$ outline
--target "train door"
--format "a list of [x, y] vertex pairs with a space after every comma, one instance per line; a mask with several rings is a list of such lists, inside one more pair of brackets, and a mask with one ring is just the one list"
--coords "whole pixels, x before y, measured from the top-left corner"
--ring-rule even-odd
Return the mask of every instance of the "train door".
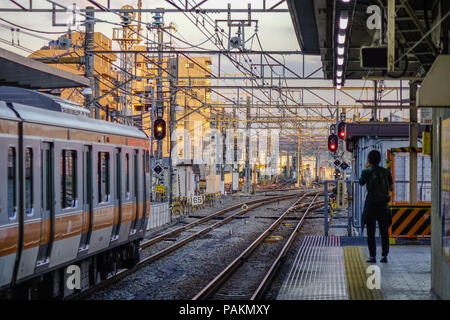
[[90, 237], [92, 232], [92, 228], [93, 202], [92, 195], [93, 197], [92, 182], [92, 146], [84, 146], [83, 149], [83, 190], [83, 207], [82, 230], [82, 234], [80, 242], [79, 251], [83, 251], [88, 249], [89, 245]]
[[120, 148], [115, 148], [114, 155], [115, 161], [115, 165], [114, 180], [113, 182], [115, 187], [114, 204], [114, 221], [112, 233], [111, 237], [111, 241], [117, 240], [119, 237], [119, 233], [121, 224], [122, 214], [122, 201], [121, 197], [122, 191], [122, 180], [121, 176], [122, 170], [121, 161], [122, 153]]
[[37, 264], [40, 244], [42, 239], [43, 227], [43, 223], [39, 193], [39, 178], [41, 174], [38, 164], [38, 159], [41, 142], [33, 139], [24, 139], [23, 160], [23, 173], [21, 189], [23, 193], [23, 200], [24, 240], [18, 272], [17, 279], [21, 279], [34, 273]]
[[140, 197], [139, 198], [140, 193], [139, 174], [140, 173], [139, 168], [139, 151], [137, 150], [133, 150], [133, 183], [134, 181], [133, 190], [133, 199], [135, 214], [135, 218], [132, 222], [132, 228], [131, 226], [132, 233], [135, 233], [137, 228], [137, 224], [139, 220]]
[[121, 168], [120, 172], [121, 186], [120, 198], [121, 220], [119, 233], [119, 237], [118, 241], [120, 242], [128, 240], [129, 236], [131, 233], [131, 226], [133, 221], [134, 207], [132, 192], [133, 181], [132, 180], [133, 177], [132, 172], [132, 154], [130, 149], [126, 148], [121, 148]]
[[55, 223], [54, 210], [54, 182], [54, 175], [53, 144], [48, 142], [43, 142], [41, 146], [41, 189], [41, 205], [42, 219], [40, 244], [37, 261], [37, 266], [48, 264], [54, 236], [54, 227]]
[[149, 156], [148, 152], [144, 150], [142, 153], [142, 185], [143, 189], [142, 193], [143, 197], [143, 209], [142, 214], [141, 225], [140, 229], [145, 232], [147, 219], [146, 219], [149, 215], [150, 206], [149, 195]]

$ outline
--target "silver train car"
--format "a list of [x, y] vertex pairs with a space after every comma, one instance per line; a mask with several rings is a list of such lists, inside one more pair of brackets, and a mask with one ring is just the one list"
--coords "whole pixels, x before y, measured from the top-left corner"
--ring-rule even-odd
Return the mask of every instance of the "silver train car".
[[[149, 176], [149, 139], [144, 132], [134, 127], [88, 118], [83, 108], [77, 113], [77, 108], [58, 100], [34, 91], [9, 87], [0, 87], [0, 298], [7, 299], [62, 298], [96, 283], [119, 268], [130, 268], [139, 261], [140, 250], [139, 244], [145, 233], [150, 207]], [[66, 283], [71, 274], [66, 270], [75, 264], [81, 272], [81, 289], [68, 287]], [[71, 112], [63, 112], [64, 107]]]

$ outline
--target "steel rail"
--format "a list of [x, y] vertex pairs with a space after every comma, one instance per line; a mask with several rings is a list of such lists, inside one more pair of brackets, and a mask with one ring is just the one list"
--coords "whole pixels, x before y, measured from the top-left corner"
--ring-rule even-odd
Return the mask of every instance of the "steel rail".
[[245, 205], [250, 205], [259, 202], [263, 204], [266, 204], [280, 200], [283, 200], [297, 195], [299, 194], [294, 194], [290, 195], [280, 196], [275, 196], [265, 199], [259, 199], [237, 204], [219, 211], [207, 216], [201, 218], [186, 225], [160, 235], [150, 239], [142, 243], [141, 244], [141, 248], [145, 248], [163, 240], [167, 237], [175, 235], [197, 225], [203, 223], [216, 217], [237, 209]]
[[250, 255], [275, 228], [283, 221], [287, 214], [297, 206], [301, 201], [308, 196], [316, 195], [314, 199], [321, 193], [316, 191], [317, 192], [310, 192], [306, 193], [302, 196], [292, 205], [254, 241], [236, 258], [221, 272], [202, 289], [191, 299], [194, 300], [202, 300], [207, 299], [213, 295], [223, 284], [238, 268], [243, 262], [247, 260]]
[[263, 278], [258, 287], [253, 294], [250, 300], [254, 300], [261, 299], [267, 290], [269, 286], [273, 280], [277, 272], [293, 242], [298, 232], [303, 225], [305, 217], [314, 206], [313, 205], [316, 201], [316, 200], [319, 195], [319, 192], [311, 202], [293, 231], [283, 247], [277, 257], [272, 264], [268, 271]]
[[140, 263], [145, 264], [155, 261], [172, 252], [177, 249], [194, 240], [200, 236], [207, 233], [220, 226], [230, 221], [234, 218], [262, 206], [281, 200], [285, 200], [296, 196], [294, 195], [287, 195], [289, 196], [278, 197], [271, 200], [265, 201], [241, 210], [227, 217], [222, 220], [217, 222], [212, 225], [205, 228], [193, 234], [158, 252], [141, 260]]
[[201, 235], [210, 231], [217, 227], [230, 221], [235, 217], [243, 214], [254, 209], [274, 202], [291, 198], [299, 195], [299, 193], [294, 193], [294, 194], [279, 196], [275, 196], [268, 199], [263, 199], [254, 200], [238, 204], [202, 218], [185, 226], [171, 231], [151, 239], [141, 244], [141, 249], [143, 244], [147, 247], [164, 239], [165, 237], [179, 233], [193, 226], [200, 224], [220, 215], [239, 208], [245, 205], [256, 203], [258, 204], [239, 211], [236, 213], [206, 228], [201, 230], [190, 236], [179, 241], [175, 244], [141, 260], [137, 265], [130, 269], [124, 269], [120, 270], [113, 275], [102, 281], [83, 291], [75, 293], [64, 298], [64, 300], [74, 300], [79, 299], [87, 295], [104, 288], [134, 273], [141, 268], [150, 263], [159, 259], [173, 251], [183, 246]]

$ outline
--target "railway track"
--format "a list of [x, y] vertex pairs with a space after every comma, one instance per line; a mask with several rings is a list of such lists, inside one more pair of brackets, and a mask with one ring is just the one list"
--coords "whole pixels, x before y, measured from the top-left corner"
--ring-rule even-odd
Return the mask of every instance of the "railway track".
[[[276, 273], [298, 232], [302, 226], [309, 211], [316, 209], [323, 205], [323, 202], [317, 201], [320, 192], [306, 193], [302, 196], [273, 223], [218, 275], [192, 298], [194, 300], [217, 299], [232, 299], [234, 298], [250, 300], [261, 299], [264, 295]], [[294, 211], [306, 207], [306, 209], [296, 225], [292, 228], [289, 223], [282, 223], [287, 217], [292, 215]], [[275, 232], [285, 241], [279, 241], [278, 245], [274, 249], [273, 242], [267, 242], [268, 237]], [[261, 269], [261, 265], [265, 265], [264, 270], [257, 270]], [[311, 198], [309, 202], [304, 201], [307, 198]], [[258, 273], [259, 277], [254, 275]], [[255, 253], [259, 250], [259, 254]]]
[[290, 199], [305, 193], [303, 192], [279, 196], [275, 196], [265, 199], [252, 200], [232, 206], [201, 218], [186, 225], [167, 232], [155, 237], [141, 243], [141, 249], [146, 249], [164, 240], [178, 235], [196, 226], [204, 224], [213, 219], [233, 211], [238, 210], [238, 211], [229, 215], [221, 220], [210, 225], [184, 238], [161, 250], [146, 256], [134, 267], [130, 269], [123, 269], [99, 283], [89, 288], [66, 297], [67, 300], [73, 300], [80, 299], [99, 290], [103, 289], [134, 273], [143, 267], [157, 260], [182, 247], [188, 243], [217, 228], [250, 211], [260, 207], [266, 205], [279, 201]]

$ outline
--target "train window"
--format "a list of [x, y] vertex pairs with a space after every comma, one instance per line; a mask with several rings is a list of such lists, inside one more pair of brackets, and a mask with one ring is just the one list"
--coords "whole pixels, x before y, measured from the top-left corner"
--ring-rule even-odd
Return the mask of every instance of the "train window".
[[130, 198], [130, 180], [129, 163], [129, 155], [127, 152], [125, 155], [125, 175], [126, 175], [125, 179], [125, 183], [126, 199], [129, 200]]
[[98, 196], [99, 202], [108, 202], [110, 195], [110, 176], [109, 172], [110, 168], [110, 158], [108, 152], [99, 152], [98, 155]]
[[7, 165], [8, 181], [8, 217], [11, 219], [15, 219], [17, 210], [16, 183], [16, 151], [14, 147], [8, 147], [8, 161]]
[[61, 207], [64, 208], [76, 207], [76, 170], [76, 151], [72, 150], [62, 150], [60, 159], [61, 161]]
[[33, 157], [32, 159], [33, 153], [31, 148], [26, 148], [25, 153], [25, 208], [26, 212], [29, 216], [33, 215]]

